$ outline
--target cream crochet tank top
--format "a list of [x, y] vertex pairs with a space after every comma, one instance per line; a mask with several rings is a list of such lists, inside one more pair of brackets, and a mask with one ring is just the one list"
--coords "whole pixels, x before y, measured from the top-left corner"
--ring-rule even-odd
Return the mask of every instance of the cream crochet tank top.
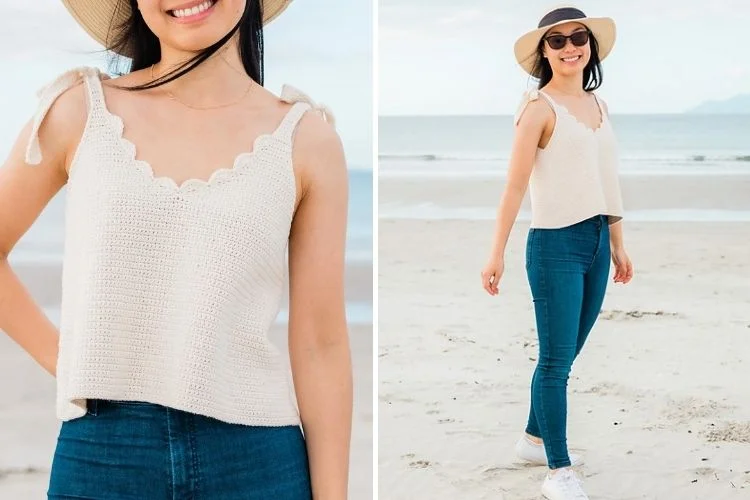
[[230, 167], [216, 171], [208, 181], [190, 180], [179, 185], [167, 177], [155, 177], [149, 165], [136, 159], [135, 146], [123, 138], [123, 121], [106, 108], [98, 69], [80, 68], [67, 72], [40, 91], [40, 102], [25, 160], [32, 165], [42, 161], [37, 132], [47, 111], [60, 94], [83, 79], [88, 98], [88, 120], [71, 166], [67, 190], [56, 414], [62, 421], [84, 416], [87, 398], [148, 401], [238, 424], [269, 426], [300, 424], [287, 363], [266, 336], [279, 311], [286, 277], [286, 251], [295, 202], [295, 180], [292, 165], [292, 136], [301, 117], [311, 107], [332, 122], [332, 116], [299, 91], [285, 86], [281, 99], [294, 104], [276, 130], [261, 136]]
[[531, 227], [551, 229], [560, 228], [575, 224], [596, 215], [607, 215], [611, 225], [623, 218], [623, 206], [618, 176], [617, 144], [611, 125], [598, 97], [594, 94], [602, 116], [602, 121], [598, 129], [594, 130], [581, 122], [565, 108], [541, 90], [533, 90], [527, 93], [515, 117], [516, 125], [528, 103], [542, 97], [550, 104], [556, 116], [556, 122], [552, 136], [544, 149], [538, 148], [529, 184], [529, 189], [532, 211]]

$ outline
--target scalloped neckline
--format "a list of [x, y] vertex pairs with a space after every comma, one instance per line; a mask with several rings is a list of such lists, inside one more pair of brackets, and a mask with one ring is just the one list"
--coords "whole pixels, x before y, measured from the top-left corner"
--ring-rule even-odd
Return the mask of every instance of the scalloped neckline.
[[101, 106], [104, 117], [112, 124], [118, 141], [128, 151], [128, 159], [135, 169], [146, 177], [153, 183], [169, 189], [174, 192], [193, 192], [219, 183], [222, 179], [227, 180], [242, 171], [242, 167], [264, 150], [266, 146], [274, 140], [284, 128], [291, 113], [298, 103], [294, 103], [284, 115], [282, 119], [273, 131], [259, 134], [252, 142], [252, 149], [238, 153], [234, 158], [230, 166], [217, 168], [205, 179], [195, 177], [189, 178], [179, 183], [171, 177], [166, 175], [157, 175], [149, 161], [137, 158], [138, 149], [136, 145], [124, 135], [124, 121], [121, 116], [110, 111], [104, 98], [103, 86], [100, 85], [101, 99]]
[[571, 118], [574, 122], [593, 134], [597, 134], [604, 126], [606, 119], [606, 115], [600, 105], [595, 95], [594, 97], [597, 103], [597, 106], [600, 112], [601, 119], [597, 128], [593, 128], [580, 120], [564, 105], [558, 102], [547, 93], [540, 90], [538, 91], [548, 97], [547, 98], [553, 102], [556, 107], [561, 108], [563, 112]]

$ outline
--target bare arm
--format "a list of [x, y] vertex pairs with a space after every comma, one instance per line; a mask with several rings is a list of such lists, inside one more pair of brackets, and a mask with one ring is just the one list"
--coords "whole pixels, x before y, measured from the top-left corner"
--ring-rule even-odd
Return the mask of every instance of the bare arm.
[[37, 165], [28, 165], [25, 161], [25, 150], [31, 134], [31, 122], [24, 127], [0, 171], [0, 329], [8, 335], [50, 374], [56, 375], [58, 336], [57, 329], [46, 317], [11, 268], [7, 259], [14, 246], [33, 223], [50, 200], [67, 182], [67, 167], [73, 152], [72, 146], [78, 143], [85, 121], [85, 98], [80, 88], [61, 96], [49, 112], [39, 131], [39, 140], [42, 151], [42, 162]]
[[554, 116], [553, 112], [546, 103], [540, 100], [536, 100], [529, 103], [521, 116], [516, 128], [505, 187], [498, 206], [493, 240], [489, 262], [482, 273], [483, 286], [492, 295], [498, 294], [497, 285], [503, 271], [503, 262], [505, 250], [510, 233], [514, 224], [527, 189], [537, 149], [544, 133], [550, 122], [554, 123]]
[[610, 225], [610, 246], [613, 251], [618, 250], [624, 250], [623, 233], [622, 224], [622, 220]]
[[546, 103], [539, 101], [533, 101], [528, 105], [517, 126], [514, 138], [505, 188], [498, 207], [496, 227], [492, 250], [494, 255], [500, 255], [504, 253], [508, 238], [526, 192], [536, 153], [543, 132], [552, 112]]
[[301, 198], [292, 226], [290, 241], [290, 305], [289, 346], [293, 375], [310, 462], [313, 497], [317, 500], [338, 500], [347, 498], [349, 458], [353, 397], [351, 361], [345, 313], [344, 278], [344, 256], [347, 216], [348, 185], [345, 160], [340, 140], [332, 128], [316, 117], [306, 116], [300, 125], [295, 145], [295, 166], [302, 173]]

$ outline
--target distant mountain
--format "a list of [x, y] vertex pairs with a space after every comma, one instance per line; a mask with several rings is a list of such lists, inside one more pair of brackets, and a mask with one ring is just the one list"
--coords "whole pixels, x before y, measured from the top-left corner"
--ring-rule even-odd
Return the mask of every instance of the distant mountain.
[[750, 94], [742, 94], [723, 101], [707, 101], [687, 111], [687, 113], [694, 114], [750, 114]]

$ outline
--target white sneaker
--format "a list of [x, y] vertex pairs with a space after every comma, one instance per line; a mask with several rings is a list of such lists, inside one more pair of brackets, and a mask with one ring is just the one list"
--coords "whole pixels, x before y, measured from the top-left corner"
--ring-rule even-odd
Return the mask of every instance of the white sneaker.
[[549, 500], [589, 500], [589, 498], [583, 490], [581, 481], [572, 470], [565, 468], [558, 471], [554, 474], [548, 474], [542, 486], [541, 490], [544, 497]]
[[[516, 455], [521, 459], [530, 463], [541, 466], [547, 466], [548, 463], [545, 449], [543, 445], [532, 442], [525, 434], [517, 441], [515, 448]], [[574, 454], [569, 454], [572, 467], [584, 464], [582, 457]]]

